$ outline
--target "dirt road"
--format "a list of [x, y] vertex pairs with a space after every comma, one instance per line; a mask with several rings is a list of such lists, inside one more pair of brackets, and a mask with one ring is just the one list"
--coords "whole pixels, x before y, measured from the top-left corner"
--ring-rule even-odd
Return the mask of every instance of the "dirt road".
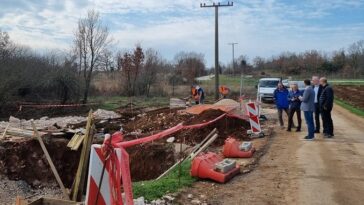
[[209, 204], [306, 204], [364, 204], [364, 119], [357, 117], [337, 105], [333, 112], [333, 116], [335, 128], [335, 139], [324, 139], [320, 134], [316, 135], [316, 141], [306, 141], [300, 140], [305, 136], [305, 132], [300, 133], [292, 132], [288, 133], [283, 130], [278, 130], [276, 136], [274, 137], [267, 153], [261, 160], [258, 167], [252, 172], [248, 174], [236, 177], [230, 182], [224, 185], [216, 185], [211, 182], [200, 182], [195, 184], [193, 188], [186, 190], [185, 193], [192, 193], [196, 196], [200, 195], [200, 200], [205, 201]]

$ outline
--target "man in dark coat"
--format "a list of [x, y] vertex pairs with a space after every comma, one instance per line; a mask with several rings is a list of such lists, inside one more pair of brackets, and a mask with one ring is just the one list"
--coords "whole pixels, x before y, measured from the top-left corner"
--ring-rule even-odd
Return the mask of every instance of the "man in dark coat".
[[315, 112], [314, 110], [315, 118], [315, 133], [320, 133], [320, 112], [319, 99], [321, 95], [323, 89], [322, 85], [320, 85], [319, 77], [317, 76], [313, 76], [312, 79], [312, 88], [314, 89], [315, 93]]
[[322, 117], [323, 125], [323, 132], [325, 137], [327, 138], [331, 138], [334, 136], [333, 129], [334, 131], [333, 122], [331, 116], [331, 112], [333, 108], [334, 96], [334, 92], [331, 86], [327, 83], [327, 79], [323, 77], [323, 78], [320, 79], [320, 83], [323, 87], [322, 93], [321, 93], [319, 101], [320, 107], [320, 112]]

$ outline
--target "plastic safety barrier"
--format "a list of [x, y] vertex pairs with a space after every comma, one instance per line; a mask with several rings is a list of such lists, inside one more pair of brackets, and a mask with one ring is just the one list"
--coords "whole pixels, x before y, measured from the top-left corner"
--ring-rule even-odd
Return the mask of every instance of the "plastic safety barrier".
[[259, 119], [259, 115], [256, 104], [254, 102], [250, 102], [246, 104], [249, 116], [249, 119], [251, 127], [251, 131], [254, 133], [260, 133], [262, 131], [261, 128]]
[[252, 157], [255, 151], [255, 148], [253, 147], [248, 151], [243, 151], [239, 149], [241, 142], [238, 141], [234, 138], [230, 137], [225, 140], [225, 143], [223, 147], [223, 154], [225, 157], [236, 158], [248, 158]]
[[[121, 188], [121, 180], [123, 183], [123, 188], [125, 195], [125, 204], [129, 205], [133, 205], [133, 198], [129, 162], [129, 155], [123, 147], [117, 147], [116, 143], [124, 138], [120, 132], [115, 132], [112, 137], [112, 142], [109, 137], [105, 140], [103, 145], [91, 145], [90, 161], [86, 199], [86, 205], [94, 205], [97, 199], [97, 205], [105, 205], [124, 204], [122, 199]], [[99, 187], [100, 180], [102, 185]], [[104, 174], [101, 173], [104, 168]]]
[[209, 152], [205, 154], [203, 153], [199, 155], [192, 161], [191, 170], [191, 176], [200, 178], [205, 179], [209, 179], [213, 180], [217, 182], [224, 183], [226, 182], [236, 175], [240, 173], [240, 169], [238, 164], [236, 167], [225, 173], [222, 173], [215, 170], [215, 164], [220, 163], [218, 162], [224, 161], [222, 157], [214, 153], [210, 152]]

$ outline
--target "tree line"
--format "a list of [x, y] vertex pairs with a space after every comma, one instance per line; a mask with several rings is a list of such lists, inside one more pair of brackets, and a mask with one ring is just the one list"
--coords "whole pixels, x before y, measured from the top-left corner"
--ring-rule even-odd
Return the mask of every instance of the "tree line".
[[253, 66], [256, 70], [276, 72], [287, 75], [302, 75], [308, 72], [311, 73], [321, 75], [328, 75], [335, 74], [335, 75], [347, 78], [361, 78], [364, 74], [364, 40], [361, 40], [352, 44], [346, 49], [342, 49], [329, 53], [320, 52], [316, 50], [305, 51], [301, 53], [289, 52], [284, 52], [279, 55], [266, 59], [259, 57], [253, 58]]
[[[169, 61], [162, 57], [159, 52], [151, 48], [144, 49], [141, 45], [136, 45], [132, 50], [120, 50], [110, 49], [115, 45], [108, 29], [103, 23], [98, 12], [90, 10], [84, 18], [80, 18], [75, 29], [73, 41], [70, 51], [49, 51], [44, 54], [40, 54], [28, 47], [14, 43], [8, 33], [0, 30], [0, 107], [7, 103], [12, 103], [18, 101], [30, 101], [34, 102], [57, 101], [63, 104], [73, 102], [87, 103], [94, 88], [92, 82], [95, 76], [106, 72], [110, 76], [118, 78], [120, 85], [119, 95], [130, 96], [142, 95], [150, 96], [153, 86], [161, 86], [162, 82], [169, 86], [188, 85], [195, 83], [195, 78], [211, 73], [213, 69], [206, 68], [205, 60], [203, 54], [192, 52], [180, 52], [176, 54], [173, 60]], [[220, 64], [220, 73], [231, 75], [261, 71], [273, 71], [288, 75], [299, 75], [307, 72], [319, 74], [341, 73], [346, 77], [356, 77], [364, 75], [364, 41], [360, 41], [351, 45], [348, 49], [336, 51], [329, 55], [314, 50], [301, 53], [286, 52], [270, 58], [255, 57], [250, 64], [246, 55], [242, 55], [235, 60], [233, 64]]]

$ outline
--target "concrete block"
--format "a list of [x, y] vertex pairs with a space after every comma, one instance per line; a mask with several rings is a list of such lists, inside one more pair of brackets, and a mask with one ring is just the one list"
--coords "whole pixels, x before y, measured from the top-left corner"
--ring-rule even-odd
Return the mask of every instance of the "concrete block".
[[235, 168], [236, 166], [236, 161], [234, 160], [228, 159], [224, 159], [224, 160], [215, 164], [215, 170], [222, 173], [226, 173]]
[[252, 148], [252, 142], [244, 142], [240, 144], [239, 149], [239, 150], [244, 151], [250, 151]]

